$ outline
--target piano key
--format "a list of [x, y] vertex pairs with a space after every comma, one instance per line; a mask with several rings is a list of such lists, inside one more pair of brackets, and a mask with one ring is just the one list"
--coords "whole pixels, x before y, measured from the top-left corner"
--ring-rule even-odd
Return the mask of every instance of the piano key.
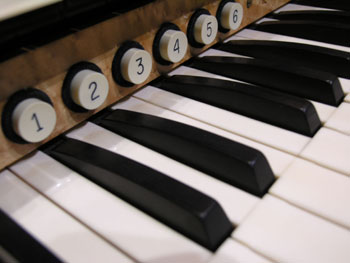
[[262, 59], [272, 60], [279, 63], [286, 63], [298, 66], [306, 67], [332, 73], [340, 77], [350, 79], [350, 53], [317, 46], [298, 43], [276, 41], [256, 40], [232, 40], [225, 43], [216, 48], [220, 50], [230, 52]]
[[301, 10], [297, 11], [283, 11], [276, 13], [272, 13], [269, 17], [280, 20], [297, 20], [302, 21], [300, 20], [307, 21], [320, 21], [332, 23], [337, 23], [345, 25], [349, 25], [350, 21], [350, 13], [348, 12], [341, 11], [307, 10]]
[[245, 138], [237, 135], [226, 130], [215, 127], [204, 122], [199, 121], [155, 105], [133, 97], [131, 97], [124, 101], [118, 103], [111, 108], [114, 109], [123, 109], [130, 110], [138, 112], [145, 113], [180, 122], [202, 129], [226, 138], [232, 140], [239, 142], [261, 151], [267, 158], [275, 176], [280, 176], [283, 172], [291, 163], [295, 157], [291, 155], [275, 149], [265, 145]]
[[338, 105], [344, 96], [340, 83], [336, 76], [330, 73], [315, 71], [311, 69], [301, 68], [257, 59], [207, 56], [209, 57], [197, 58], [191, 62], [190, 66], [198, 69], [208, 71], [212, 73], [224, 75], [224, 76], [250, 82], [250, 83], [267, 87], [320, 102], [335, 106]]
[[344, 101], [349, 102], [350, 102], [350, 94], [349, 94], [345, 97]]
[[251, 28], [255, 30], [267, 32], [287, 35], [288, 36], [304, 38], [312, 40], [350, 47], [348, 36], [350, 30], [350, 26], [342, 24], [336, 23], [330, 23], [321, 21], [304, 21], [292, 20], [284, 21], [278, 20], [280, 21], [267, 21], [262, 23], [258, 23], [254, 24]]
[[350, 104], [348, 103], [342, 103], [330, 118], [327, 122], [326, 121], [325, 127], [333, 129], [346, 134], [350, 136]]
[[303, 149], [310, 140], [310, 137], [309, 137], [292, 132], [255, 120], [233, 113], [181, 96], [165, 91], [159, 89], [151, 86], [148, 86], [143, 89], [133, 94], [133, 96], [142, 100], [147, 101], [158, 106], [175, 112], [197, 120], [244, 137], [283, 151], [296, 155]]
[[[231, 81], [246, 83], [239, 80], [229, 78], [219, 75], [189, 67], [185, 66], [181, 66], [168, 73], [168, 76], [180, 75], [189, 76], [205, 77], [209, 78], [226, 80]], [[325, 123], [329, 118], [334, 111], [335, 111], [336, 107], [313, 101], [309, 100], [312, 103], [316, 110], [317, 114], [319, 117], [322, 123]], [[210, 49], [210, 50], [204, 52], [199, 56], [214, 55], [212, 56], [222, 55], [227, 56], [231, 56], [235, 57], [237, 55], [235, 54], [229, 53], [214, 49]]]
[[[167, 175], [201, 192], [210, 196], [218, 201], [233, 224], [238, 225], [246, 216], [260, 199], [239, 189], [231, 186], [199, 171], [169, 158], [143, 146], [127, 139], [110, 131], [98, 126], [93, 123], [89, 122], [81, 127], [75, 129], [67, 134], [68, 137], [86, 142], [119, 154], [149, 167]], [[129, 99], [123, 108], [131, 108], [137, 104], [128, 103]], [[150, 104], [151, 109], [155, 107]], [[143, 104], [141, 109], [145, 108]]]
[[47, 6], [52, 5], [59, 2], [63, 2], [63, 0], [34, 0], [30, 1], [22, 0], [2, 0], [0, 6], [0, 21], [1, 21], [12, 18], [16, 16], [30, 12]]
[[348, 262], [350, 258], [350, 252], [349, 248], [350, 240], [350, 232], [346, 229], [332, 223], [314, 215], [306, 212], [270, 195], [266, 195], [256, 208], [252, 211], [242, 224], [234, 231], [233, 236], [235, 239], [276, 262], [297, 262], [301, 263], [316, 262], [324, 263], [333, 262]]
[[[101, 260], [104, 262], [115, 262], [115, 261], [128, 263], [134, 262], [126, 256], [85, 226], [69, 215], [25, 183], [7, 169], [0, 174], [0, 208], [34, 238], [62, 260], [66, 262], [95, 262]], [[32, 262], [53, 262], [53, 260], [43, 258], [35, 260], [29, 257], [29, 254], [22, 253], [24, 249], [33, 256], [40, 256], [31, 244], [23, 245], [25, 239], [12, 231], [12, 236], [16, 239], [15, 250], [14, 254], [21, 252], [21, 256], [26, 258], [18, 258], [19, 261], [25, 260]], [[55, 185], [47, 191], [55, 191], [55, 188], [59, 189], [61, 185]], [[43, 181], [42, 184], [48, 186], [47, 181]]]
[[254, 252], [245, 246], [241, 244], [235, 240], [231, 239], [225, 241], [221, 247], [216, 252], [214, 256], [209, 262], [210, 263], [239, 263], [243, 262], [250, 263], [255, 262], [264, 263], [268, 263], [272, 261], [269, 261], [269, 260]]
[[346, 175], [350, 176], [350, 164], [349, 160], [350, 152], [350, 137], [346, 135], [330, 129], [326, 128], [321, 128], [302, 152], [300, 156], [306, 159], [325, 167]]
[[47, 155], [39, 151], [32, 156], [22, 160], [11, 167], [11, 170], [36, 189], [99, 235], [137, 262], [177, 262], [181, 261], [202, 262], [207, 262], [212, 253], [199, 245], [181, 235], [106, 191], [53, 159]]
[[7, 215], [0, 209], [0, 221], [1, 225], [0, 230], [0, 262], [29, 262], [29, 260], [34, 261], [59, 262], [62, 261], [49, 251], [42, 245], [38, 242], [30, 235], [27, 233]]
[[214, 251], [226, 239], [233, 229], [221, 207], [215, 200], [190, 187], [159, 172], [120, 155], [96, 146], [77, 140], [69, 138], [62, 138], [57, 142], [45, 149], [44, 152], [115, 195], [119, 197], [162, 222], [207, 248]]
[[325, 0], [320, 0], [316, 1], [312, 0], [295, 0], [294, 2], [298, 4], [310, 6], [320, 7], [327, 8], [350, 11], [350, 8], [348, 0], [331, 0], [333, 1]]
[[277, 13], [287, 11], [293, 11], [310, 10], [335, 10], [333, 9], [325, 8], [312, 6], [299, 4], [295, 4], [291, 2], [290, 2], [286, 5], [285, 5], [278, 9], [273, 12], [273, 13]]
[[350, 201], [350, 179], [343, 175], [319, 166], [310, 162], [298, 158], [285, 172], [274, 185], [270, 188], [269, 193], [288, 201], [290, 203], [295, 205], [316, 215], [331, 221], [344, 227], [350, 229], [350, 211], [348, 208]]
[[260, 87], [229, 81], [207, 78], [191, 76], [171, 76], [173, 77], [163, 79], [156, 87], [196, 100], [234, 112], [283, 128], [306, 135], [311, 136], [320, 128], [321, 123], [314, 107], [311, 103], [305, 100], [268, 89]]
[[128, 138], [178, 161], [183, 163], [239, 188], [257, 196], [263, 196], [274, 181], [274, 177], [271, 169], [264, 155], [259, 151], [252, 148], [216, 135], [200, 129], [177, 122], [147, 114], [118, 109], [110, 113], [95, 120], [95, 123], [103, 127]]

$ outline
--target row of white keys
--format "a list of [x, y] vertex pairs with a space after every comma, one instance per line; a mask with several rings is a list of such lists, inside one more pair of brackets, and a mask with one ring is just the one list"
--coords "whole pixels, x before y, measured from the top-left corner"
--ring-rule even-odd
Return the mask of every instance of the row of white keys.
[[345, 263], [350, 261], [350, 231], [296, 207], [282, 200], [267, 194], [259, 204], [237, 229], [233, 232], [233, 237], [254, 250], [277, 262], [306, 263], [314, 262], [321, 263], [337, 262], [338, 263]]
[[300, 153], [310, 140], [310, 137], [302, 135], [259, 121], [206, 104], [169, 92], [150, 86], [148, 86], [143, 89], [135, 93], [133, 96], [158, 106], [191, 118], [211, 125], [224, 130], [266, 145], [296, 155]]
[[61, 259], [67, 262], [96, 262], [100, 261], [107, 262], [120, 262], [131, 263], [133, 261], [103, 239], [59, 208], [29, 186], [8, 170], [6, 170], [0, 173], [0, 208], [34, 237], [44, 245]]
[[212, 253], [152, 218], [76, 173], [45, 154], [39, 151], [32, 156], [21, 161], [9, 168], [15, 173], [45, 196], [97, 233], [131, 258], [138, 262], [207, 262], [210, 258]]
[[[280, 177], [270, 191], [284, 199], [311, 212], [319, 215], [338, 224], [346, 226], [350, 226], [350, 211], [346, 211], [349, 202], [350, 182], [345, 176], [315, 165], [310, 162], [299, 160], [293, 156], [254, 142], [219, 129], [186, 117], [137, 99], [133, 98], [127, 100], [117, 104], [112, 108], [130, 110], [153, 115], [177, 121], [205, 130], [244, 144], [259, 150], [264, 153], [277, 177]], [[118, 145], [118, 152], [133, 159], [135, 158], [139, 161], [165, 173], [215, 198], [222, 206], [234, 224], [240, 223], [248, 210], [244, 210], [236, 202], [248, 205], [248, 196], [242, 195], [236, 195], [235, 198], [230, 198], [229, 192], [224, 188], [220, 188], [215, 179], [209, 180], [202, 175], [203, 179], [198, 177], [199, 181], [191, 180], [189, 174], [193, 175], [193, 171], [189, 170], [184, 174], [185, 170], [175, 170], [176, 165], [168, 160], [169, 164], [165, 164], [165, 159], [161, 159], [153, 153], [148, 153], [132, 148], [125, 148], [120, 142]], [[99, 144], [99, 146], [110, 149], [114, 151], [117, 147], [111, 142], [113, 141], [107, 133], [87, 131], [84, 126], [81, 131], [73, 132], [68, 135], [79, 139], [88, 140], [89, 143]], [[231, 196], [237, 191], [233, 186]], [[249, 210], [253, 207], [253, 202], [251, 202]], [[329, 195], [323, 195], [326, 190]], [[177, 164], [178, 169], [182, 166]], [[239, 217], [239, 221], [234, 219]], [[286, 192], [284, 189], [290, 189]]]

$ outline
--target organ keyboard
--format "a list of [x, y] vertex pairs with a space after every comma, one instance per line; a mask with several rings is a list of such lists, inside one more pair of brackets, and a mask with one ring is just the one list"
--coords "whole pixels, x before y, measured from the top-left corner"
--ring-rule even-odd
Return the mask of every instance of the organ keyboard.
[[[272, 14], [247, 28], [248, 24], [285, 4], [276, 14], [287, 11], [335, 9], [324, 2], [318, 7], [303, 6], [303, 0], [286, 3], [290, 1], [181, 1], [181, 5], [165, 0], [159, 0], [79, 31], [63, 38], [5, 60], [0, 65], [0, 83], [5, 89], [0, 93], [2, 118], [0, 176], [0, 260], [6, 262], [58, 262], [212, 262], [348, 262], [350, 258], [350, 180], [349, 72], [350, 52], [348, 36], [337, 35], [342, 41], [336, 44], [326, 38], [305, 37], [305, 33], [265, 30], [261, 25], [284, 17]], [[39, 138], [26, 130], [30, 124], [37, 133], [46, 128], [46, 122], [57, 117], [57, 123], [51, 134]], [[45, 62], [55, 52], [65, 57], [50, 70]], [[63, 10], [69, 7], [69, 1], [52, 1]], [[94, 7], [89, 11], [119, 6], [104, 0], [106, 6]], [[104, 36], [114, 27], [125, 35]], [[349, 22], [330, 26], [348, 30]], [[140, 28], [128, 33], [136, 18]], [[18, 77], [18, 64], [23, 66], [23, 79]], [[44, 111], [47, 115], [46, 119], [37, 113]], [[62, 21], [72, 21], [68, 14]], [[158, 18], [148, 16], [159, 12]], [[345, 10], [340, 0], [338, 8]], [[22, 90], [28, 85], [36, 88]], [[174, 10], [162, 12], [172, 6]], [[87, 48], [86, 40], [92, 40]]]

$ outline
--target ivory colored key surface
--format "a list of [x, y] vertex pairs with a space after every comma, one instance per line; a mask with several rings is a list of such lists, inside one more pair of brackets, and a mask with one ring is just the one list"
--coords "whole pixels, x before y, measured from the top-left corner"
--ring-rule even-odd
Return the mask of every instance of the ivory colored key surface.
[[347, 102], [350, 102], [350, 94], [348, 94], [345, 98], [344, 100]]
[[23, 14], [43, 7], [54, 4], [54, 3], [63, 2], [63, 0], [33, 0], [29, 1], [25, 0], [1, 0], [0, 5], [0, 21], [4, 20]]
[[35, 98], [28, 98], [19, 103], [14, 110], [12, 116], [12, 121], [13, 127], [16, 133], [23, 139], [28, 142], [34, 143], [39, 142], [47, 138], [51, 133], [55, 127], [56, 123], [56, 113], [53, 107], [48, 103]]
[[229, 2], [224, 5], [224, 6], [222, 10], [220, 21], [222, 27], [229, 30], [235, 30], [239, 28], [243, 19], [244, 13], [243, 8], [241, 4], [237, 2]]
[[195, 23], [194, 28], [194, 39], [199, 43], [206, 45], [212, 43], [216, 37], [218, 30], [218, 24], [217, 20], [215, 16], [203, 14], [199, 16]]
[[236, 241], [237, 240], [230, 239], [226, 240], [216, 252], [214, 256], [209, 262], [210, 263], [265, 263], [272, 262], [260, 255], [254, 252], [250, 249]]
[[346, 134], [350, 136], [350, 104], [348, 103], [342, 103], [336, 110], [332, 115], [328, 121], [326, 122], [325, 126], [331, 129], [333, 129]]
[[110, 242], [120, 250], [124, 252], [137, 262], [177, 262], [181, 261], [202, 262], [207, 262], [211, 254], [209, 251], [198, 245], [118, 198], [41, 152], [37, 152], [32, 156], [19, 162], [11, 167], [11, 170], [17, 174], [24, 180], [87, 226], [91, 229]]
[[146, 88], [135, 93], [134, 96], [141, 99], [189, 117], [206, 123], [250, 139], [293, 154], [299, 154], [311, 138], [292, 132], [258, 121], [233, 113], [199, 102], [168, 92], [159, 89], [148, 85]]
[[311, 7], [311, 6], [295, 4], [290, 3], [274, 11], [274, 13], [277, 13], [287, 11], [294, 11], [311, 10], [330, 10], [330, 9], [318, 7]]
[[[258, 203], [258, 198], [235, 187], [229, 185], [190, 167], [169, 158], [121, 136], [98, 126], [92, 123], [87, 123], [81, 127], [74, 130], [67, 134], [68, 137], [80, 140], [117, 153], [147, 166], [165, 174], [210, 196], [220, 203], [232, 223], [236, 225], [240, 223], [254, 206]], [[132, 108], [132, 103], [125, 103], [123, 108]]]
[[293, 206], [288, 203], [270, 195], [266, 195], [263, 199], [238, 228], [233, 233], [234, 238], [259, 253], [271, 259], [276, 262], [307, 263], [313, 262], [324, 263], [334, 262], [341, 263], [349, 262], [350, 258], [350, 231], [314, 215]]
[[270, 193], [283, 199], [294, 205], [311, 212], [312, 213], [350, 229], [350, 211], [349, 207], [350, 199], [350, 180], [345, 176], [328, 169], [319, 166], [315, 164], [298, 158], [283, 174], [269, 190]]
[[160, 54], [163, 59], [170, 62], [174, 63], [178, 62], [183, 59], [187, 51], [188, 46], [187, 37], [182, 31], [176, 30], [167, 30], [163, 35], [160, 40]]
[[70, 90], [71, 88], [71, 95], [74, 102], [85, 109], [90, 110], [96, 109], [102, 105], [105, 101], [108, 95], [109, 90], [109, 86], [107, 78], [101, 73], [91, 70], [87, 69], [79, 72], [74, 76], [72, 80]]
[[169, 119], [187, 124], [210, 132], [241, 143], [261, 151], [265, 155], [268, 160], [275, 175], [278, 176], [285, 170], [294, 159], [295, 157], [260, 143], [255, 142], [253, 141], [226, 131], [205, 123], [185, 116], [166, 109], [160, 107], [132, 97], [122, 102], [118, 102], [112, 109], [126, 109], [149, 114]]
[[[69, 215], [60, 208], [48, 200], [21, 180], [10, 171], [6, 170], [0, 173], [0, 208], [4, 211], [34, 237], [43, 244], [60, 258], [67, 262], [95, 262], [99, 261], [108, 262], [123, 262], [128, 263], [134, 262], [126, 256], [97, 235], [85, 226]], [[57, 184], [47, 191], [55, 191], [61, 187]], [[41, 183], [49, 187], [50, 183], [47, 180]]]
[[145, 81], [148, 77], [151, 71], [152, 67], [152, 59], [150, 54], [146, 51], [142, 49], [134, 48], [130, 48], [123, 56], [121, 60], [121, 72], [124, 79], [134, 84], [139, 84]]
[[342, 133], [326, 128], [321, 128], [311, 141], [305, 148], [300, 155], [302, 157], [307, 159], [320, 165], [339, 172], [349, 176], [350, 174], [350, 137]]

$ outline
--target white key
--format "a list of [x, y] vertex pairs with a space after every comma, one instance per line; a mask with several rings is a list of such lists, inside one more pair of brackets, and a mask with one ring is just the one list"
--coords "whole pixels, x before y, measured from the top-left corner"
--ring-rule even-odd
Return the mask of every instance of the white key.
[[338, 224], [350, 229], [350, 211], [349, 207], [350, 201], [350, 180], [345, 176], [301, 159], [297, 159], [287, 170], [270, 189], [269, 192], [295, 205]]
[[240, 223], [243, 219], [258, 202], [260, 199], [252, 195], [203, 173], [189, 167], [145, 147], [107, 130], [100, 127], [92, 123], [87, 123], [80, 128], [74, 130], [66, 136], [77, 139], [117, 153], [143, 164], [165, 174], [210, 196], [220, 203], [232, 223], [236, 225]]
[[345, 98], [344, 100], [347, 102], [350, 102], [350, 94], [348, 94]]
[[62, 0], [33, 0], [29, 1], [25, 0], [1, 0], [0, 3], [0, 21], [1, 21], [12, 18], [16, 16], [30, 12], [40, 8], [60, 2], [64, 1]]
[[215, 253], [215, 255], [212, 260], [209, 261], [209, 263], [268, 263], [272, 261], [270, 261], [258, 254], [254, 252], [250, 249], [236, 241], [237, 240], [229, 239], [225, 241]]
[[309, 100], [313, 105], [314, 106], [322, 124], [325, 124], [327, 121], [335, 111], [336, 109], [336, 107], [325, 104], [322, 103]]
[[316, 134], [306, 148], [302, 151], [301, 156], [316, 163], [320, 165], [347, 175], [350, 175], [350, 137], [348, 136], [333, 130], [325, 128], [321, 128]]
[[148, 86], [134, 94], [134, 96], [143, 100], [178, 113], [200, 121], [250, 139], [287, 152], [293, 154], [299, 154], [310, 140], [309, 137], [289, 131], [255, 120], [215, 107], [165, 91], [159, 89], [151, 86]]
[[326, 122], [325, 126], [343, 133], [350, 135], [350, 104], [348, 103], [342, 103], [336, 110], [329, 120]]
[[36, 98], [28, 98], [19, 103], [15, 108], [12, 114], [12, 122], [13, 128], [18, 135], [27, 142], [34, 143], [42, 141], [49, 137], [55, 127], [56, 123], [56, 114], [55, 110], [52, 105]]
[[88, 110], [92, 110], [96, 109], [102, 105], [105, 101], [108, 95], [109, 90], [109, 86], [107, 78], [101, 73], [91, 70], [85, 69], [80, 71], [74, 76], [72, 80], [70, 89], [72, 98], [75, 103]]
[[160, 40], [159, 50], [160, 52], [161, 57], [165, 60], [175, 63], [181, 61], [184, 57], [187, 51], [188, 45], [187, 38], [186, 34], [179, 30], [167, 30], [162, 36]]
[[120, 262], [131, 263], [133, 261], [127, 257], [82, 224], [74, 219], [22, 181], [9, 171], [5, 170], [0, 175], [0, 205], [1, 209], [33, 236], [61, 259], [67, 262], [96, 262], [100, 261], [105, 262]]
[[306, 10], [313, 11], [313, 10], [317, 11], [317, 10], [321, 11], [332, 10], [332, 9], [323, 8], [319, 7], [315, 7], [303, 5], [297, 4], [292, 4], [290, 3], [274, 11], [274, 13], [278, 13], [288, 11], [302, 11]]
[[249, 215], [245, 220], [233, 233], [233, 237], [254, 250], [277, 262], [289, 262], [308, 263], [312, 262], [323, 263], [335, 262], [340, 263], [345, 263], [350, 261], [350, 232], [345, 229], [306, 212], [270, 195], [266, 195], [259, 204]]
[[127, 100], [118, 103], [112, 108], [129, 109], [135, 111], [153, 115], [184, 123], [207, 131], [224, 137], [251, 147], [261, 151], [267, 158], [274, 173], [276, 177], [277, 176], [281, 175], [286, 168], [291, 164], [295, 157], [291, 155], [275, 149], [260, 143], [253, 141], [218, 128], [199, 121], [171, 111], [165, 109], [132, 97]]
[[37, 152], [36, 154], [13, 165], [10, 169], [13, 171], [43, 194], [89, 227], [138, 262], [177, 262], [181, 261], [202, 262], [206, 262], [212, 253], [198, 245], [130, 205], [69, 169], [45, 154], [41, 152]]

